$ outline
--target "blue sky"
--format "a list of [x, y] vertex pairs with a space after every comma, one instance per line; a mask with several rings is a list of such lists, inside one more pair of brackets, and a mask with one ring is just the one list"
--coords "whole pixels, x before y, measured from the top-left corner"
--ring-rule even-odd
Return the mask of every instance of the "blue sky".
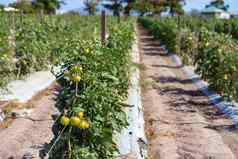
[[[186, 0], [186, 4], [184, 8], [186, 11], [190, 11], [193, 8], [199, 9], [199, 10], [203, 9], [205, 5], [209, 3], [212, 0]], [[74, 9], [78, 9], [82, 10], [83, 4], [83, 0], [65, 0], [65, 1], [67, 4], [61, 7], [60, 12], [63, 12]], [[230, 5], [230, 9], [228, 9], [232, 12], [234, 12], [238, 13], [238, 0], [225, 0], [225, 3]], [[7, 4], [14, 1], [15, 0], [0, 0], [0, 4]]]

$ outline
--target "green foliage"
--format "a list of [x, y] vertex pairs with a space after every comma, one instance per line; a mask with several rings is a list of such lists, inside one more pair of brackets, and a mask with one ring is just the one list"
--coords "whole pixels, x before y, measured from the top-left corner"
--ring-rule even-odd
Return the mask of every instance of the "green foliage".
[[88, 13], [90, 15], [95, 15], [97, 10], [97, 1], [95, 0], [86, 0], [84, 3], [86, 8], [85, 9]]
[[183, 5], [185, 2], [185, 0], [168, 0], [165, 2], [165, 6], [169, 8], [169, 13], [173, 16], [177, 14], [177, 15], [181, 15], [184, 14]]
[[18, 9], [24, 13], [34, 13], [35, 11], [35, 9], [31, 3], [31, 1], [23, 0], [15, 2], [14, 2], [8, 5], [14, 8]]
[[212, 32], [208, 32], [206, 29], [201, 31], [200, 35], [201, 37], [199, 47], [199, 54], [196, 55], [195, 59], [197, 66], [197, 72], [200, 73], [203, 78], [207, 80], [211, 88], [220, 93], [223, 97], [227, 97], [228, 99], [237, 100], [238, 98], [238, 90], [237, 83], [238, 67], [237, 63], [238, 57], [237, 53], [238, 49], [237, 44], [231, 37], [223, 34], [219, 34]]
[[106, 0], [106, 2], [103, 6], [107, 9], [111, 10], [113, 12], [113, 16], [120, 16], [120, 13], [123, 9], [123, 0], [116, 0], [110, 1], [112, 0]]
[[15, 8], [18, 9], [24, 13], [37, 13], [41, 11], [41, 10], [45, 12], [43, 13], [50, 14], [54, 14], [56, 13], [56, 9], [59, 9], [64, 2], [65, 1], [59, 0], [36, 0], [32, 1], [26, 0], [22, 0], [20, 1], [14, 2], [9, 5], [10, 6]]
[[63, 0], [36, 0], [32, 2], [33, 7], [37, 10], [43, 10], [45, 13], [50, 14], [54, 14], [56, 13], [56, 9], [59, 9], [64, 2]]
[[[13, 15], [10, 17], [3, 13], [0, 19], [1, 25], [0, 34], [1, 42], [0, 49], [0, 53], [1, 63], [0, 61], [1, 78], [0, 87], [4, 87], [10, 80], [16, 79], [24, 77], [30, 73], [41, 70], [48, 69], [54, 64], [57, 64], [64, 60], [64, 54], [60, 54], [66, 45], [73, 46], [76, 40], [85, 39], [93, 39], [99, 35], [99, 29], [100, 17], [82, 17], [71, 15], [43, 16], [45, 17], [32, 16], [28, 15], [28, 16], [21, 17], [17, 15]], [[77, 34], [77, 38], [74, 43], [70, 42], [70, 37], [75, 37]], [[70, 51], [68, 48], [63, 52], [69, 52], [74, 53], [76, 52], [73, 47]], [[14, 18], [14, 23], [12, 23], [12, 18]]]
[[175, 17], [174, 20], [178, 22], [176, 23], [179, 23], [179, 27], [184, 28], [188, 28], [192, 31], [197, 32], [202, 28], [200, 27], [204, 27], [210, 31], [214, 31], [218, 33], [223, 33], [231, 35], [234, 39], [238, 39], [238, 19], [228, 19], [230, 20], [222, 19], [210, 19], [212, 18], [207, 19], [198, 17], [194, 17], [184, 16], [180, 18], [179, 17]]
[[0, 13], [4, 8], [5, 6], [1, 4], [0, 5]]
[[126, 1], [126, 6], [124, 8], [124, 14], [126, 15], [130, 15], [130, 11], [133, 9], [134, 5], [134, 2], [135, 4], [136, 0], [124, 0], [125, 3]]
[[0, 13], [0, 76], [1, 80], [0, 83], [0, 87], [4, 86], [7, 82], [8, 81], [15, 77], [14, 72], [15, 69], [13, 61], [13, 47], [11, 43], [13, 39], [11, 37], [11, 31], [9, 27], [9, 24], [7, 19], [7, 15], [3, 13]]
[[176, 36], [178, 31], [177, 29], [177, 25], [172, 18], [168, 18], [161, 20], [157, 20], [156, 23], [155, 23], [153, 18], [149, 19], [150, 18], [140, 18], [139, 21], [147, 28], [158, 38], [167, 46], [170, 51], [175, 52], [176, 50]]
[[137, 1], [134, 5], [134, 9], [139, 12], [140, 12], [140, 16], [143, 16], [147, 13], [153, 12], [155, 8], [153, 4], [149, 1], [145, 0], [141, 0], [143, 1]]

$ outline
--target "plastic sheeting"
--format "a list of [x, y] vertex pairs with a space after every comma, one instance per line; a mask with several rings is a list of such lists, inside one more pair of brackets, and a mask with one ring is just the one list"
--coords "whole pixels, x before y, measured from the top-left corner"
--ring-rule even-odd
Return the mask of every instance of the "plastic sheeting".
[[[130, 79], [131, 85], [128, 91], [128, 98], [127, 103], [133, 107], [129, 107], [125, 110], [128, 116], [128, 118], [129, 126], [123, 130], [121, 134], [120, 134], [118, 146], [120, 153], [120, 155], [126, 155], [132, 153], [138, 155], [135, 157], [139, 159], [143, 159], [145, 158], [147, 154], [146, 149], [146, 139], [144, 131], [144, 119], [141, 100], [141, 92], [139, 80], [140, 80], [140, 75], [139, 68], [137, 68], [133, 67], [132, 69], [131, 67], [131, 75]], [[140, 59], [138, 47], [137, 42], [138, 44], [138, 40], [136, 39], [132, 49], [132, 61], [135, 63], [139, 63]]]
[[5, 90], [0, 90], [0, 101], [7, 101], [16, 100], [20, 102], [26, 102], [29, 100], [40, 91], [44, 90], [45, 89], [51, 85], [55, 80], [55, 76], [49, 71], [40, 71], [31, 74], [24, 80], [19, 80], [11, 81], [7, 86], [7, 91]]

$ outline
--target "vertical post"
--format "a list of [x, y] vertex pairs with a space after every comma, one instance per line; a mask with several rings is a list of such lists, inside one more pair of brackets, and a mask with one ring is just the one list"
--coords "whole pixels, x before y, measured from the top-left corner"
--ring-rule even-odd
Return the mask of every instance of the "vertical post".
[[44, 17], [44, 12], [42, 8], [39, 13], [39, 18], [41, 23], [43, 23]]
[[106, 43], [106, 14], [104, 9], [101, 14], [101, 41], [104, 46]]
[[23, 21], [23, 11], [21, 9], [20, 14], [20, 22], [22, 25]]
[[12, 12], [11, 18], [12, 17], [11, 19], [12, 23], [11, 21], [12, 27], [12, 29], [15, 30], [15, 12]]
[[181, 22], [180, 16], [179, 14], [177, 18], [178, 22], [178, 28], [180, 28]]

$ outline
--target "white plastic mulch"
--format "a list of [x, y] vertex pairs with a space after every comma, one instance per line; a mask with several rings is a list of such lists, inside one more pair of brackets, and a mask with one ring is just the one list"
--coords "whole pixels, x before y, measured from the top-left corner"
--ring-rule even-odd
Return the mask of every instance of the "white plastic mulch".
[[0, 91], [0, 101], [7, 101], [16, 100], [20, 102], [26, 102], [29, 100], [40, 91], [44, 90], [45, 89], [51, 85], [55, 80], [55, 76], [49, 71], [41, 71], [30, 74], [26, 79], [22, 80], [18, 80], [12, 81], [7, 85], [7, 91], [2, 89]]
[[[142, 106], [141, 99], [141, 92], [139, 80], [140, 80], [140, 73], [138, 68], [132, 68], [130, 80], [131, 81], [131, 85], [128, 91], [128, 101], [127, 99], [128, 104], [134, 106], [126, 108], [126, 110], [128, 117], [129, 126], [123, 130], [121, 134], [120, 134], [118, 146], [119, 147], [120, 155], [135, 154], [137, 159], [143, 159], [145, 158], [147, 154], [146, 149], [146, 139], [144, 131], [144, 122]], [[136, 39], [132, 49], [132, 59], [134, 63], [139, 63], [140, 61], [138, 45], [137, 46], [138, 40]]]

